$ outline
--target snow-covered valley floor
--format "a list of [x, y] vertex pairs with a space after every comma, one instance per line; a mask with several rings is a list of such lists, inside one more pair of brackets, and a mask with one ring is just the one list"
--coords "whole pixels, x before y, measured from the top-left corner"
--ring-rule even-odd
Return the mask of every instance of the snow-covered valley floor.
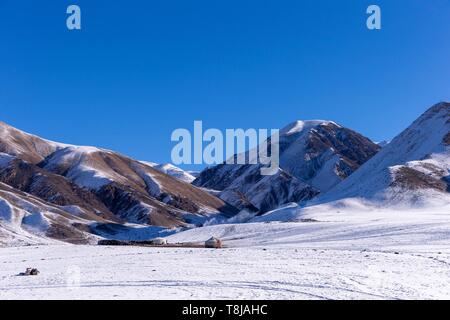
[[[266, 223], [219, 225], [196, 229], [171, 236], [168, 241], [203, 240], [212, 235], [220, 236], [231, 247], [219, 250], [209, 249], [84, 246], [58, 245], [0, 248], [0, 299], [450, 299], [450, 223], [438, 217], [425, 223], [418, 223], [420, 219], [389, 221], [374, 220], [370, 222]], [[41, 272], [38, 276], [22, 277], [17, 275], [28, 267], [38, 268]]]

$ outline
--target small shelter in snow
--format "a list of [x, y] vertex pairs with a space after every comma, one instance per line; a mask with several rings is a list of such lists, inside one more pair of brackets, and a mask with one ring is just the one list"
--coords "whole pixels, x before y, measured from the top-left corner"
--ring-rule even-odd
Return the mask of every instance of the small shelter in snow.
[[211, 238], [205, 242], [205, 247], [208, 248], [222, 248], [223, 245], [221, 240], [217, 238], [213, 237]]
[[154, 245], [167, 245], [167, 240], [164, 238], [155, 238], [151, 240], [151, 243]]

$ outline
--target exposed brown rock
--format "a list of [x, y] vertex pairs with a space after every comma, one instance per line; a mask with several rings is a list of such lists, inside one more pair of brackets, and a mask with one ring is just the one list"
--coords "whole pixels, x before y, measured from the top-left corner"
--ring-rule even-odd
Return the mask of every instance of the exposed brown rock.
[[[89, 243], [89, 238], [91, 237], [87, 231], [89, 229], [85, 221], [73, 216], [59, 207], [44, 201], [34, 196], [11, 187], [3, 183], [0, 183], [0, 199], [8, 202], [13, 206], [15, 206], [12, 212], [12, 220], [20, 224], [23, 218], [21, 213], [18, 211], [22, 210], [25, 212], [31, 213], [35, 210], [37, 210], [46, 216], [49, 223], [49, 226], [45, 233], [47, 237], [72, 243], [81, 244]], [[95, 216], [91, 216], [91, 222], [106, 222], [102, 218]], [[79, 219], [78, 223], [72, 221], [77, 219]], [[34, 208], [30, 208], [31, 204]]]
[[316, 129], [311, 132], [307, 145], [306, 152], [310, 159], [304, 167], [295, 171], [299, 177], [305, 180], [313, 178], [317, 168], [322, 166], [321, 157], [328, 150], [333, 149], [335, 154], [339, 155], [340, 160], [336, 168], [341, 179], [344, 179], [359, 168], [363, 164], [377, 153], [382, 148], [367, 138], [352, 130], [342, 127], [340, 127], [333, 123], [319, 125]]
[[16, 129], [0, 121], [0, 152], [18, 156], [22, 159], [31, 163], [37, 163], [43, 160], [47, 156], [57, 150], [57, 144], [48, 141]]
[[428, 189], [434, 189], [439, 191], [446, 192], [447, 190], [447, 184], [440, 178], [435, 178], [429, 175], [427, 175], [421, 172], [408, 167], [403, 166], [397, 171], [395, 176], [395, 180], [392, 184], [392, 186], [411, 190]]
[[33, 195], [48, 202], [61, 206], [77, 206], [86, 211], [86, 218], [90, 219], [94, 215], [113, 221], [121, 222], [92, 192], [79, 187], [64, 177], [44, 170], [35, 165], [26, 162], [20, 159], [14, 159], [6, 168], [0, 169], [0, 181], [9, 185], [17, 189]]

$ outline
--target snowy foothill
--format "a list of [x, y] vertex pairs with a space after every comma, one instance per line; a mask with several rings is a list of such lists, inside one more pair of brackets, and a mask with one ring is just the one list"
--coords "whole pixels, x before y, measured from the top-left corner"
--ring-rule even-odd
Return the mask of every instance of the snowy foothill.
[[[415, 218], [390, 220], [378, 214], [368, 221], [356, 220], [352, 222], [265, 222], [210, 226], [177, 233], [166, 238], [170, 243], [192, 241], [202, 242], [213, 236], [220, 238], [227, 248], [221, 249], [127, 247], [55, 245], [1, 248], [0, 253], [0, 299], [450, 299], [450, 222], [436, 212], [425, 222]], [[18, 277], [17, 273], [29, 267], [37, 268], [42, 273], [35, 277]]]
[[[0, 299], [450, 299], [450, 223], [447, 210], [385, 211], [370, 210], [352, 211], [319, 212], [302, 215], [302, 207], [292, 204], [261, 217], [253, 218], [248, 223], [219, 224], [183, 231], [152, 228], [147, 236], [163, 236], [170, 243], [202, 243], [212, 237], [220, 238], [224, 245], [224, 249], [85, 246], [77, 246], [60, 243], [52, 245], [0, 248]], [[35, 277], [17, 277], [18, 272], [30, 267], [37, 268], [41, 273]]]

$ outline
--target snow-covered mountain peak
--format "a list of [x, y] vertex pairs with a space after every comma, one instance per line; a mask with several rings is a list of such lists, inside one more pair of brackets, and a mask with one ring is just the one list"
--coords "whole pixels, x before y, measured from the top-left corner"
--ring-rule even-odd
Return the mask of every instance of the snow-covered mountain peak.
[[321, 203], [350, 198], [359, 198], [368, 200], [381, 205], [392, 205], [411, 206], [439, 204], [450, 201], [450, 138], [450, 103], [439, 103], [430, 108], [415, 121], [405, 130], [396, 137], [377, 154], [348, 178], [319, 198], [317, 202]]
[[340, 127], [339, 125], [332, 121], [322, 120], [298, 120], [289, 124], [280, 130], [280, 136], [289, 136], [295, 134], [306, 132], [317, 127], [316, 126], [333, 124]]
[[450, 103], [439, 103], [429, 109], [415, 121], [405, 130], [395, 138], [382, 150], [375, 160], [383, 158], [382, 164], [386, 166], [392, 166], [415, 160], [422, 160], [430, 156], [432, 153], [444, 151], [445, 146], [444, 141], [450, 130]]
[[169, 163], [163, 164], [159, 164], [151, 162], [143, 161], [140, 162], [151, 167], [159, 171], [169, 175], [175, 178], [184, 182], [191, 183], [197, 178], [191, 174], [188, 172], [183, 170], [180, 168]]
[[450, 102], [444, 101], [443, 101], [434, 105], [425, 112], [422, 117], [428, 117], [432, 116], [436, 114], [442, 113], [448, 116], [450, 106]]
[[388, 145], [390, 142], [389, 140], [383, 140], [375, 143], [380, 146], [382, 148]]
[[280, 166], [289, 173], [323, 192], [328, 190], [337, 184], [348, 176], [378, 151], [380, 147], [367, 138], [356, 132], [341, 126], [332, 121], [314, 120], [310, 121], [296, 122], [287, 132], [291, 134], [282, 134], [280, 137]]
[[294, 121], [280, 131], [280, 171], [272, 177], [266, 178], [261, 177], [259, 173], [259, 165], [232, 165], [222, 164], [215, 167], [205, 169], [193, 183], [201, 187], [222, 191], [219, 196], [226, 201], [240, 207], [255, 207], [262, 212], [271, 210], [284, 203], [308, 200], [320, 193], [329, 190], [348, 176], [378, 151], [380, 147], [360, 134], [330, 121], [320, 120]]

